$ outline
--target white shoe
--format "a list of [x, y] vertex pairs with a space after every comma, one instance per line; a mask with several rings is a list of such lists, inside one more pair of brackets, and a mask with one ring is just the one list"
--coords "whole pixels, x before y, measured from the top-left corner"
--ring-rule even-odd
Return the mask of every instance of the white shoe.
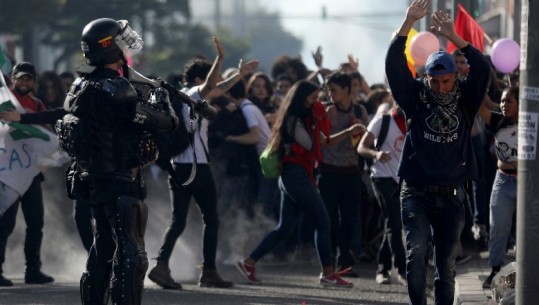
[[376, 283], [377, 283], [381, 285], [390, 284], [391, 281], [390, 276], [388, 273], [389, 272], [379, 272], [381, 273], [377, 273], [376, 278], [375, 277]]

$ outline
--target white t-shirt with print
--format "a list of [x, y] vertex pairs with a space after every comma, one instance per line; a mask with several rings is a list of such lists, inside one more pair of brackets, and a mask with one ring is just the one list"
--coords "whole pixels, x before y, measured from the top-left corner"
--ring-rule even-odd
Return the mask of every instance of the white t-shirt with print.
[[[373, 160], [372, 173], [372, 178], [381, 178], [392, 177], [396, 182], [400, 181], [397, 175], [397, 171], [402, 151], [404, 144], [405, 136], [401, 131], [392, 116], [390, 117], [388, 130], [386, 138], [380, 149], [382, 151], [389, 151], [391, 158], [389, 161], [384, 163]], [[369, 124], [367, 130], [373, 134], [375, 139], [379, 137], [384, 116], [380, 115], [373, 118]]]

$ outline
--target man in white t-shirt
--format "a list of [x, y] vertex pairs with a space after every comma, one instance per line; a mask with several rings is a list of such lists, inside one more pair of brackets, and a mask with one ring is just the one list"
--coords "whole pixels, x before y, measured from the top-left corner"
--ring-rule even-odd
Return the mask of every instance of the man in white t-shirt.
[[[172, 214], [171, 223], [165, 234], [163, 243], [159, 251], [156, 265], [148, 275], [149, 279], [166, 289], [182, 289], [181, 284], [176, 282], [171, 278], [168, 263], [177, 240], [185, 229], [190, 200], [194, 198], [203, 216], [204, 225], [203, 242], [203, 263], [199, 286], [206, 287], [228, 288], [233, 286], [233, 283], [222, 279], [216, 269], [216, 257], [219, 220], [217, 209], [216, 187], [209, 163], [208, 148], [208, 120], [197, 113], [192, 113], [187, 105], [183, 105], [182, 116], [188, 130], [192, 131], [192, 144], [180, 154], [172, 158], [173, 166], [176, 176], [184, 185], [171, 184]], [[236, 82], [243, 79], [245, 75], [253, 72], [258, 67], [258, 61], [251, 61], [244, 64], [240, 60], [239, 71], [223, 81], [219, 82], [223, 53], [222, 48], [218, 40], [214, 38], [217, 55], [213, 63], [199, 59], [189, 60], [184, 69], [184, 79], [187, 89], [183, 91], [194, 100], [201, 100], [220, 95]]]
[[241, 135], [232, 135], [227, 137], [225, 140], [246, 145], [256, 145], [258, 155], [260, 156], [267, 145], [271, 132], [270, 128], [264, 116], [259, 108], [246, 98], [246, 87], [244, 81], [239, 81], [227, 91], [228, 92], [231, 102], [235, 103], [239, 107], [240, 107], [246, 120], [249, 132]]
[[[230, 135], [225, 138], [226, 141], [244, 145], [256, 145], [257, 153], [259, 157], [267, 145], [271, 134], [271, 130], [261, 110], [254, 104], [246, 98], [246, 86], [244, 80], [238, 82], [228, 90], [228, 96], [231, 102], [241, 109], [249, 130], [248, 132], [240, 135]], [[260, 198], [269, 196], [261, 196], [261, 194], [269, 194], [276, 189], [277, 185], [276, 179], [270, 179], [263, 176], [258, 166], [250, 175], [251, 176], [248, 180], [246, 204], [246, 212], [249, 217], [254, 217], [253, 203], [260, 201], [262, 205], [271, 204], [271, 198]]]
[[385, 118], [386, 122], [384, 127], [384, 115], [376, 116], [370, 123], [357, 149], [358, 153], [365, 158], [374, 160], [371, 177], [374, 186], [374, 190], [382, 208], [385, 220], [384, 225], [384, 233], [378, 256], [378, 268], [376, 278], [377, 284], [389, 284], [391, 280], [392, 259], [394, 255], [394, 265], [398, 271], [398, 281], [405, 285], [406, 281], [406, 263], [405, 250], [402, 235], [402, 226], [399, 197], [395, 195], [399, 185], [399, 179], [396, 174], [405, 138], [406, 126], [404, 114], [399, 107], [395, 106]]

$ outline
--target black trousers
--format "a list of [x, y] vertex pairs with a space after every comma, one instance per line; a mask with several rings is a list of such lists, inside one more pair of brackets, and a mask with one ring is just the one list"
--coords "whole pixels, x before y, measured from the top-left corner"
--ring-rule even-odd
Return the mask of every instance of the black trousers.
[[41, 266], [41, 262], [40, 253], [43, 236], [44, 216], [44, 210], [41, 183], [44, 179], [42, 174], [38, 174], [33, 180], [29, 188], [20, 199], [8, 209], [0, 219], [0, 275], [3, 271], [2, 266], [5, 260], [6, 247], [8, 239], [15, 227], [19, 205], [21, 206], [25, 221], [27, 226], [26, 231], [26, 236], [24, 244], [24, 250], [26, 261], [26, 266], [27, 270], [40, 270]]
[[[147, 213], [139, 213], [145, 194], [142, 178], [139, 176], [134, 183], [113, 179], [105, 179], [92, 182], [91, 191], [91, 211], [95, 220], [94, 242], [89, 252], [89, 256], [86, 265], [86, 269], [81, 279], [81, 296], [83, 305], [103, 304], [110, 286], [113, 304], [123, 305], [140, 304], [143, 286], [143, 281], [147, 266], [147, 255], [144, 248], [143, 236], [147, 218]], [[142, 242], [136, 244], [133, 237], [142, 234]], [[122, 203], [125, 197], [129, 198], [133, 205]], [[112, 279], [112, 284], [108, 284]]]
[[[384, 233], [378, 255], [378, 268], [377, 272], [391, 272], [393, 264], [398, 270], [399, 274], [405, 278], [406, 274], [406, 254], [405, 245], [403, 239], [401, 209], [400, 198], [394, 194], [399, 186], [393, 178], [388, 177], [382, 178], [372, 178], [374, 185], [374, 190], [376, 194], [383, 212], [384, 218]], [[393, 262], [394, 255], [394, 264]]]
[[[158, 255], [158, 260], [168, 262], [176, 242], [185, 229], [189, 206], [192, 196], [194, 198], [203, 216], [204, 227], [203, 240], [203, 265], [207, 268], [214, 268], [217, 248], [219, 220], [217, 213], [217, 204], [216, 189], [212, 173], [209, 164], [198, 164], [196, 176], [192, 183], [186, 186], [172, 187], [171, 193], [172, 201], [172, 217], [170, 225], [165, 234], [163, 244]], [[177, 176], [184, 181], [191, 171], [191, 164], [175, 164], [174, 166]]]
[[354, 239], [361, 239], [361, 232], [358, 237], [352, 233], [356, 233], [357, 226], [361, 224], [360, 206], [361, 202], [361, 192], [360, 185], [362, 181], [360, 173], [348, 174], [340, 174], [324, 172], [319, 175], [319, 190], [327, 209], [331, 223], [331, 233], [333, 257], [337, 259], [337, 266], [344, 267], [352, 266], [354, 262], [351, 252]]
[[74, 205], [74, 217], [77, 229], [82, 242], [85, 249], [89, 252], [91, 247], [93, 243], [93, 227], [92, 218], [93, 220], [91, 202], [83, 199], [76, 199]]

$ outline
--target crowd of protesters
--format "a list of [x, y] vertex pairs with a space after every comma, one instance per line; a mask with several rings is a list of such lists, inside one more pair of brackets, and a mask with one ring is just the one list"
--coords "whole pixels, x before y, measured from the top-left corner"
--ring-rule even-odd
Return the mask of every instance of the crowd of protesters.
[[[235, 264], [250, 284], [262, 283], [255, 273], [255, 264], [282, 265], [312, 262], [317, 257], [322, 270], [319, 283], [324, 286], [352, 287], [352, 282], [341, 277], [370, 276], [356, 273], [353, 266], [361, 261], [378, 264], [377, 274], [371, 275], [378, 284], [397, 283], [408, 286], [411, 304], [421, 304], [425, 297], [426, 271], [430, 260], [436, 269], [435, 297], [443, 304], [452, 298], [456, 265], [482, 250], [489, 249], [492, 272], [483, 285], [488, 286], [503, 264], [505, 252], [515, 246], [513, 215], [516, 209], [516, 126], [518, 103], [518, 84], [505, 84], [495, 73], [487, 58], [457, 35], [450, 16], [442, 11], [432, 15], [433, 31], [459, 47], [452, 55], [442, 51], [432, 54], [415, 79], [410, 72], [403, 52], [408, 33], [416, 21], [426, 16], [428, 1], [414, 1], [407, 9], [405, 21], [391, 43], [386, 61], [387, 84], [367, 84], [357, 60], [351, 55], [338, 67], [324, 67], [320, 48], [312, 54], [318, 70], [310, 71], [302, 59], [283, 55], [274, 62], [270, 73], [256, 70], [258, 62], [245, 63], [221, 73], [223, 49], [215, 38], [217, 56], [214, 63], [195, 58], [185, 65], [182, 81], [170, 81], [197, 99], [205, 99], [219, 111], [214, 120], [199, 119], [195, 128], [194, 146], [171, 160], [179, 176], [189, 176], [192, 162], [197, 162], [195, 182], [187, 187], [171, 186], [172, 218], [150, 279], [166, 289], [182, 289], [181, 285], [171, 278], [168, 264], [174, 244], [184, 230], [191, 196], [198, 203], [204, 219], [202, 286], [226, 288], [234, 285], [218, 276], [216, 265], [232, 257], [245, 257]], [[61, 108], [73, 78], [73, 73], [48, 71], [38, 74], [30, 63], [14, 66], [12, 75], [5, 77], [18, 97], [24, 88], [44, 110]], [[263, 219], [276, 225], [254, 250], [226, 243], [230, 229], [242, 222], [259, 222]], [[26, 283], [48, 283], [55, 280], [40, 271], [41, 224], [36, 227], [38, 237], [31, 237], [32, 229], [28, 231], [24, 250], [28, 260]], [[269, 144], [282, 154], [283, 168], [280, 178], [267, 178], [262, 174], [258, 158]], [[13, 229], [17, 205], [0, 217], [0, 287], [14, 284], [2, 274], [7, 239]], [[92, 241], [91, 214], [81, 201], [77, 224], [85, 247], [89, 251]], [[43, 222], [41, 191], [36, 184], [34, 209], [39, 208], [38, 214], [31, 217], [27, 194], [20, 199], [28, 228]], [[0, 116], [4, 121], [21, 121], [21, 116], [5, 110]], [[391, 269], [396, 268], [397, 277], [391, 278]], [[23, 81], [32, 86], [20, 87]]]

